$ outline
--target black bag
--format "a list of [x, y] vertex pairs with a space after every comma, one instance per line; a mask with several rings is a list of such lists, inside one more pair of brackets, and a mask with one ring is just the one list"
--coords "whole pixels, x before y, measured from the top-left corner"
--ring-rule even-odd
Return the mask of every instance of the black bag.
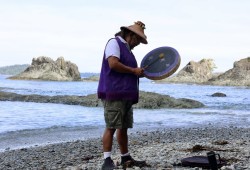
[[[219, 154], [216, 154], [212, 151], [207, 153], [207, 156], [194, 156], [186, 158], [185, 158], [181, 160], [182, 166], [187, 167], [196, 167], [207, 168], [211, 168], [213, 170], [217, 170], [223, 166], [227, 164], [226, 163], [225, 161], [221, 159]], [[218, 156], [218, 159], [216, 159], [216, 156]]]

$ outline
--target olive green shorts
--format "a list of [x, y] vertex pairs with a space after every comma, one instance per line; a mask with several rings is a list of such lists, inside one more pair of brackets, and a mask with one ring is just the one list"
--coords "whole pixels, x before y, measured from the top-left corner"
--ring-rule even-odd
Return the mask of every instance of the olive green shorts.
[[106, 126], [107, 128], [116, 129], [132, 128], [133, 126], [133, 112], [132, 103], [131, 101], [117, 100], [114, 101], [102, 100], [104, 108], [104, 115]]

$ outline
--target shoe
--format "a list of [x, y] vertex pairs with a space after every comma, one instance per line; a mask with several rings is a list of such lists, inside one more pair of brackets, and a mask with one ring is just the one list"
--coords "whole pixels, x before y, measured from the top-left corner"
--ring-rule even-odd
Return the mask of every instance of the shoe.
[[146, 164], [146, 161], [140, 161], [134, 160], [130, 155], [128, 156], [122, 156], [121, 159], [121, 166], [122, 164], [123, 168], [127, 168], [135, 166], [142, 168], [141, 167], [149, 166]]
[[116, 167], [113, 161], [110, 157], [107, 157], [104, 161], [103, 165], [102, 166], [102, 170], [111, 170], [116, 169]]

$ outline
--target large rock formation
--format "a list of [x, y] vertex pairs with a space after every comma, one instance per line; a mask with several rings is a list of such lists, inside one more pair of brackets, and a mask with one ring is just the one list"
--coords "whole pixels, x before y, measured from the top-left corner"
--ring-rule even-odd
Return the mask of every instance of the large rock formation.
[[234, 64], [233, 68], [220, 75], [217, 77], [211, 79], [206, 83], [209, 84], [216, 85], [220, 85], [239, 86], [250, 86], [250, 57], [244, 59], [242, 59], [238, 61], [234, 62]]
[[63, 81], [76, 81], [81, 79], [80, 74], [80, 73], [76, 64], [72, 63], [69, 61], [65, 61], [63, 57], [60, 57], [55, 61], [48, 57], [47, 57], [42, 56], [37, 58], [33, 58], [32, 63], [26, 70], [19, 74], [14, 76], [10, 77], [10, 79], [17, 79], [34, 80], [38, 79], [39, 80], [44, 80]]
[[198, 62], [190, 61], [182, 70], [178, 72], [178, 74], [172, 77], [167, 78], [159, 81], [160, 82], [164, 82], [183, 83], [202, 83], [207, 81], [212, 78], [213, 75], [212, 72], [215, 67], [215, 65], [212, 59], [202, 59], [202, 60]]

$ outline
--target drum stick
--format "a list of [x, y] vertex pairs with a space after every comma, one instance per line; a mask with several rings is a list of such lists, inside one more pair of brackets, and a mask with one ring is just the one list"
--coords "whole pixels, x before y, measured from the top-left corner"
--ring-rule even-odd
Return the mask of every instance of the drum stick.
[[160, 59], [163, 59], [164, 58], [164, 54], [162, 52], [156, 59], [144, 67], [142, 68], [144, 69], [148, 68], [150, 66]]

